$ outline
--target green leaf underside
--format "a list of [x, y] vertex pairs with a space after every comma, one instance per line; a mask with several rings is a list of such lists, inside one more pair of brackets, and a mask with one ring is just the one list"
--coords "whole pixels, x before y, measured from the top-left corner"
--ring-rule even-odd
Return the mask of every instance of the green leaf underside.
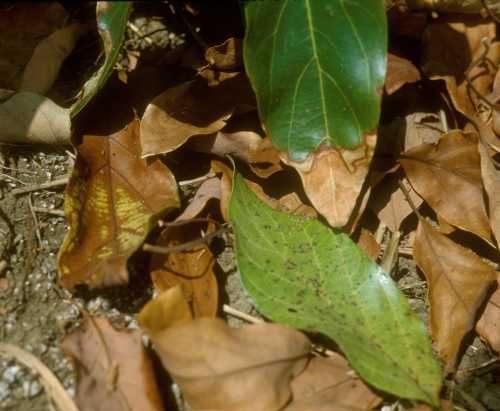
[[244, 287], [260, 311], [272, 320], [304, 330], [323, 333], [334, 340], [340, 347], [356, 371], [368, 382], [378, 388], [401, 397], [417, 399], [437, 406], [442, 377], [440, 366], [434, 358], [430, 341], [425, 326], [413, 312], [407, 301], [390, 278], [354, 244], [346, 234], [334, 232], [316, 220], [303, 218], [276, 211], [261, 202], [247, 186], [242, 177], [236, 175], [230, 206], [230, 215], [236, 238], [236, 256]]
[[383, 0], [283, 0], [279, 1], [248, 1], [245, 6], [246, 30], [244, 49], [245, 67], [256, 94], [260, 116], [274, 144], [279, 148], [287, 151], [292, 159], [301, 160], [323, 143], [343, 148], [353, 148], [363, 143], [363, 135], [375, 131], [380, 113], [380, 98], [378, 91], [385, 79], [387, 51], [387, 27]]
[[86, 82], [82, 88], [82, 96], [71, 106], [71, 116], [74, 117], [82, 110], [104, 85], [111, 74], [118, 57], [119, 53], [125, 34], [126, 26], [132, 5], [132, 1], [110, 1], [102, 2], [98, 3], [107, 3], [105, 10], [97, 16], [97, 23], [100, 34], [104, 44], [105, 54], [105, 59], [103, 64], [95, 74]]

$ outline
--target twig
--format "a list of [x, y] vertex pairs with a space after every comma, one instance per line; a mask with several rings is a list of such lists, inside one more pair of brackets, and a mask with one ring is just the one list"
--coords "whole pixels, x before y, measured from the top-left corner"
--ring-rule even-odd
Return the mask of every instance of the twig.
[[178, 184], [180, 187], [189, 186], [195, 186], [200, 184], [207, 180], [216, 176], [216, 174], [212, 172], [210, 172], [205, 175], [189, 180], [180, 181]]
[[375, 239], [378, 244], [382, 244], [383, 239], [387, 226], [384, 222], [381, 221], [378, 226], [375, 235]]
[[398, 256], [398, 248], [401, 234], [400, 231], [395, 231], [392, 235], [382, 257], [380, 264], [381, 268], [388, 274], [390, 275], [395, 264]]
[[422, 215], [420, 213], [415, 205], [412, 200], [407, 189], [401, 181], [398, 181], [398, 184], [402, 191], [405, 197], [409, 204], [412, 209], [416, 214], [419, 219], [423, 219]]
[[39, 247], [42, 247], [42, 241], [38, 220], [35, 211], [34, 212], [31, 196], [31, 192], [28, 198], [28, 203], [31, 215], [33, 220], [34, 226], [35, 231]]
[[21, 188], [17, 189], [11, 191], [11, 194], [16, 195], [27, 193], [40, 190], [43, 189], [53, 188], [63, 186], [67, 184], [69, 180], [69, 176], [65, 176], [58, 179], [48, 182]]
[[37, 373], [40, 377], [40, 381], [44, 388], [48, 397], [52, 399], [60, 411], [80, 411], [71, 397], [65, 390], [61, 383], [48, 367], [47, 367], [37, 358], [30, 353], [14, 345], [4, 343], [0, 343], [0, 356], [7, 357], [13, 357], [19, 362]]
[[221, 227], [221, 228], [211, 233], [204, 236], [182, 244], [174, 246], [166, 247], [153, 245], [147, 243], [143, 245], [142, 249], [148, 252], [160, 254], [169, 254], [174, 252], [178, 252], [190, 250], [197, 245], [205, 243], [206, 244], [210, 243], [211, 240], [217, 236], [221, 235], [223, 233], [228, 231], [228, 227]]
[[228, 305], [224, 304], [223, 306], [223, 310], [225, 313], [230, 315], [236, 318], [246, 321], [250, 323], [255, 324], [265, 323], [265, 321], [263, 320], [242, 312]]
[[170, 222], [166, 222], [163, 220], [159, 220], [158, 222], [158, 226], [161, 227], [174, 227], [181, 226], [193, 223], [212, 223], [217, 226], [221, 226], [221, 223], [216, 220], [213, 219], [208, 217], [200, 217], [198, 218], [193, 218], [186, 220], [182, 220]]
[[57, 216], [64, 217], [65, 215], [64, 210], [52, 209], [37, 207], [32, 207], [32, 210], [36, 213], [43, 213]]
[[493, 358], [477, 366], [463, 369], [457, 371], [457, 374], [461, 373], [470, 374], [468, 373], [473, 373], [477, 371], [482, 370], [491, 366], [492, 365], [496, 365], [500, 366], [500, 358]]

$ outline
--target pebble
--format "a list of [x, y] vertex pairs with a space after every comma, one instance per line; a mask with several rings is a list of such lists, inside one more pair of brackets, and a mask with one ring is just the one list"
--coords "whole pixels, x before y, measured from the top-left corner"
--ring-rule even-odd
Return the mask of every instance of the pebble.
[[0, 382], [0, 403], [7, 399], [10, 395], [11, 393], [10, 386], [8, 383], [1, 381]]
[[12, 383], [19, 377], [23, 375], [23, 373], [21, 367], [17, 365], [14, 365], [7, 367], [2, 375], [2, 379], [6, 381], [8, 383]]

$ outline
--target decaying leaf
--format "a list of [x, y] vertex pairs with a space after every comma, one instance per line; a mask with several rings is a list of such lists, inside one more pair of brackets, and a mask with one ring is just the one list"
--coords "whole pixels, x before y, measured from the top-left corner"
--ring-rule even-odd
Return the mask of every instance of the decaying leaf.
[[[215, 316], [218, 308], [218, 286], [214, 271], [215, 258], [207, 245], [203, 243], [195, 244], [191, 249], [178, 252], [172, 252], [167, 255], [154, 254], [151, 261], [150, 269], [153, 282], [158, 290], [163, 291], [180, 284], [186, 300], [191, 307], [194, 317]], [[168, 227], [161, 233], [156, 245], [167, 246], [174, 246], [198, 239], [201, 235], [200, 224], [184, 224], [186, 225]], [[213, 231], [214, 227], [209, 227], [207, 234]]]
[[39, 44], [40, 40], [62, 27], [67, 18], [68, 14], [64, 7], [59, 2], [19, 2], [0, 9], [0, 49], [0, 88], [18, 90], [24, 68], [31, 57], [34, 49]]
[[211, 65], [220, 70], [230, 71], [239, 69], [243, 66], [242, 45], [242, 39], [230, 37], [221, 44], [207, 48], [205, 52], [205, 58], [209, 63]]
[[425, 274], [429, 287], [430, 311], [430, 328], [438, 352], [445, 363], [445, 372], [451, 372], [455, 369], [461, 344], [465, 335], [474, 328], [477, 312], [487, 297], [489, 290], [496, 280], [497, 274], [495, 270], [471, 251], [464, 248], [433, 229], [428, 223], [421, 219], [417, 231], [413, 248], [413, 254], [416, 262]]
[[330, 147], [323, 147], [316, 151], [303, 162], [295, 162], [289, 159], [286, 154], [282, 154], [281, 158], [286, 164], [295, 168], [300, 175], [305, 192], [312, 204], [319, 213], [324, 216], [332, 227], [340, 227], [347, 224], [355, 207], [369, 168], [376, 142], [376, 135], [370, 135], [365, 137], [365, 144], [354, 150], [337, 150]]
[[70, 144], [71, 132], [71, 123], [69, 111], [59, 106], [49, 99], [38, 94], [27, 92], [20, 92], [15, 94], [0, 106], [0, 141], [8, 143], [57, 144], [61, 145]]
[[481, 335], [496, 352], [500, 352], [500, 274], [497, 280], [497, 288], [494, 293], [490, 297], [483, 313], [476, 325], [476, 330], [479, 335]]
[[238, 106], [250, 106], [255, 105], [253, 92], [245, 75], [241, 73], [234, 73], [215, 85], [209, 85], [206, 79], [200, 77], [192, 81], [168, 89], [153, 100], [146, 109], [141, 126], [141, 136], [142, 156], [148, 156], [173, 151], [195, 135], [207, 135], [221, 130]]
[[498, 243], [500, 243], [500, 171], [496, 169], [494, 164], [488, 152], [488, 150], [484, 143], [480, 141], [478, 146], [480, 155], [481, 169], [481, 175], [488, 199], [488, 209], [491, 226], [494, 235]]
[[184, 210], [181, 215], [176, 218], [176, 221], [180, 221], [187, 220], [194, 218], [200, 214], [207, 204], [209, 200], [214, 199], [220, 199], [221, 195], [221, 183], [220, 179], [216, 177], [212, 177], [203, 182], [198, 189], [191, 201]]
[[224, 221], [228, 222], [229, 220], [228, 209], [232, 191], [232, 185], [233, 171], [225, 164], [214, 159], [211, 163], [211, 170], [220, 176], [220, 208]]
[[[464, 18], [459, 21], [439, 21], [429, 24], [423, 36], [422, 71], [430, 78], [434, 80], [441, 79], [445, 82], [455, 108], [466, 116], [470, 118], [476, 114], [476, 109], [480, 100], [477, 94], [469, 87], [465, 74], [470, 64], [479, 59], [484, 51], [483, 39], [494, 39], [496, 35], [496, 25], [493, 21], [474, 17]], [[469, 72], [468, 76], [474, 87], [483, 96], [489, 94], [496, 72], [496, 67], [500, 62], [500, 42], [494, 42], [489, 49], [486, 58], [493, 64], [478, 64]]]
[[85, 136], [82, 143], [78, 148], [77, 158], [73, 172], [66, 190], [65, 203], [65, 213], [68, 219], [70, 229], [61, 248], [59, 258], [59, 269], [64, 285], [70, 289], [80, 283], [85, 283], [93, 287], [98, 287], [124, 283], [128, 282], [127, 260], [139, 247], [154, 224], [157, 217], [179, 205], [177, 186], [173, 175], [163, 163], [156, 161], [149, 165], [140, 158], [139, 131], [139, 120], [137, 118], [123, 130], [109, 136]]
[[375, 238], [375, 236], [368, 230], [364, 228], [361, 228], [360, 234], [358, 239], [357, 244], [373, 261], [376, 261], [381, 249], [380, 245]]
[[375, 188], [370, 201], [370, 207], [378, 217], [380, 221], [384, 222], [393, 233], [399, 230], [401, 224], [413, 211], [404, 193], [398, 184], [403, 184], [406, 188], [414, 205], [418, 208], [423, 202], [422, 198], [418, 196], [408, 183], [400, 178], [399, 174], [389, 174]]
[[79, 38], [88, 30], [88, 26], [78, 23], [74, 23], [66, 27], [55, 32], [38, 44], [30, 60], [26, 66], [21, 81], [20, 90], [24, 91], [28, 91], [44, 95], [49, 91], [56, 79], [63, 62], [74, 48]]
[[406, 116], [404, 129], [405, 133], [404, 140], [404, 151], [407, 151], [412, 148], [427, 143], [437, 143], [444, 132], [441, 130], [443, 126], [439, 117], [431, 113], [413, 113]]
[[404, 153], [400, 160], [406, 174], [412, 186], [439, 215], [449, 223], [478, 235], [487, 241], [491, 241], [491, 231], [483, 196], [483, 186], [481, 176], [480, 161], [476, 136], [455, 130], [443, 136], [437, 145], [423, 144]]
[[388, 63], [385, 83], [384, 87], [388, 95], [390, 95], [394, 93], [407, 83], [413, 83], [419, 81], [421, 78], [419, 71], [412, 62], [407, 59], [388, 53]]
[[375, 408], [383, 400], [372, 391], [356, 374], [343, 357], [336, 353], [326, 358], [315, 357], [310, 360], [305, 370], [292, 381], [293, 401], [284, 411], [306, 411], [351, 410], [355, 409], [364, 410]]
[[251, 168], [259, 177], [266, 178], [278, 171], [282, 169], [280, 162], [280, 156], [278, 151], [269, 139], [260, 137], [260, 135], [254, 131], [245, 131], [229, 132], [221, 131], [213, 136], [196, 137], [191, 139], [189, 147], [197, 151], [214, 154], [223, 157], [229, 155], [247, 162]]
[[128, 411], [132, 410], [163, 411], [162, 401], [156, 383], [152, 364], [143, 347], [140, 331], [119, 331], [113, 328], [107, 319], [87, 317], [80, 328], [65, 337], [62, 344], [63, 350], [74, 359], [77, 375], [76, 402], [80, 411]]
[[307, 337], [294, 329], [280, 325], [267, 323], [245, 326], [238, 329], [231, 328], [219, 319], [202, 318], [191, 321], [177, 321], [178, 314], [169, 314], [170, 310], [176, 309], [180, 294], [172, 289], [169, 295], [177, 301], [171, 304], [168, 294], [160, 301], [156, 299], [151, 301], [144, 308], [139, 317], [140, 324], [147, 329], [163, 364], [173, 378], [179, 385], [193, 411], [209, 410], [226, 411], [276, 411], [282, 409], [291, 398], [290, 380], [304, 369], [311, 347]]

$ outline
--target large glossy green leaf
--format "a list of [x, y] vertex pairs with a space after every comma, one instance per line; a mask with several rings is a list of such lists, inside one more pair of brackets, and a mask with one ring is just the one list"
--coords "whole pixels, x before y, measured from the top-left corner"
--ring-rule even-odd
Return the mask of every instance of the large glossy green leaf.
[[249, 1], [245, 3], [246, 32], [244, 46], [245, 67], [257, 96], [260, 116], [274, 144], [282, 150], [287, 150], [292, 159], [301, 160], [322, 143], [344, 148], [353, 148], [363, 143], [363, 135], [374, 132], [379, 118], [380, 88], [384, 82], [386, 68], [387, 26], [383, 0], [283, 0], [279, 1]]
[[236, 236], [236, 256], [244, 287], [260, 311], [272, 320], [306, 330], [325, 334], [338, 344], [360, 376], [375, 387], [402, 397], [416, 399], [437, 405], [441, 382], [441, 369], [434, 357], [426, 328], [419, 318], [413, 313], [409, 304], [390, 278], [373, 262], [343, 233], [332, 231], [317, 220], [303, 218], [279, 212], [262, 203], [248, 187], [241, 176], [236, 176], [230, 206], [230, 216]]
[[96, 10], [98, 31], [103, 42], [105, 57], [104, 63], [94, 75], [84, 85], [81, 91], [78, 99], [71, 108], [71, 115], [74, 116], [80, 112], [103, 86], [111, 74], [119, 54], [120, 48], [123, 41], [126, 28], [126, 24], [131, 11], [132, 1], [98, 1]]

